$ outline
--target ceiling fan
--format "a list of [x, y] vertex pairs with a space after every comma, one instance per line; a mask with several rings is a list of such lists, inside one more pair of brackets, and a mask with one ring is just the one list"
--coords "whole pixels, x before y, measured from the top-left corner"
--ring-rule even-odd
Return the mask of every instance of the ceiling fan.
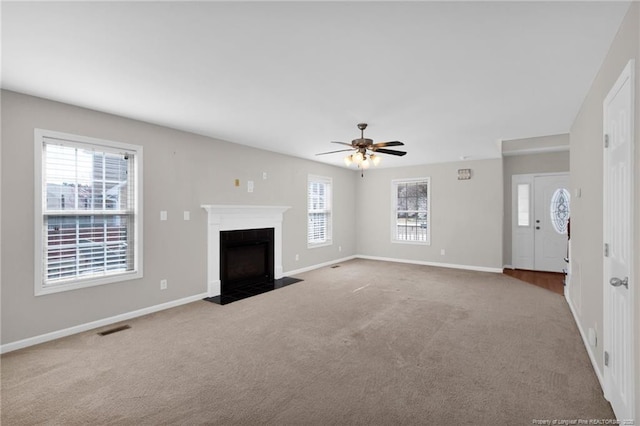
[[386, 147], [399, 146], [403, 146], [404, 143], [397, 141], [383, 142], [374, 144], [372, 139], [364, 138], [364, 131], [367, 127], [367, 123], [360, 123], [356, 126], [361, 130], [361, 137], [353, 140], [349, 143], [333, 141], [331, 143], [339, 144], [348, 146], [351, 148], [320, 153], [315, 155], [323, 155], [341, 152], [356, 151], [352, 154], [347, 156], [344, 160], [346, 165], [348, 166], [354, 163], [360, 168], [367, 169], [371, 163], [377, 166], [380, 162], [380, 157], [376, 154], [386, 154], [398, 156], [402, 156], [407, 155], [405, 151], [386, 149]]

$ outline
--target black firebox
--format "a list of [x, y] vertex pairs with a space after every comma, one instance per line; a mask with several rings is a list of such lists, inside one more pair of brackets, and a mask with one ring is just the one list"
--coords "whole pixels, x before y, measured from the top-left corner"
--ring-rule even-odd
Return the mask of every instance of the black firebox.
[[243, 288], [266, 283], [274, 282], [274, 228], [269, 228], [259, 229], [220, 231], [220, 261], [221, 295], [225, 296]]

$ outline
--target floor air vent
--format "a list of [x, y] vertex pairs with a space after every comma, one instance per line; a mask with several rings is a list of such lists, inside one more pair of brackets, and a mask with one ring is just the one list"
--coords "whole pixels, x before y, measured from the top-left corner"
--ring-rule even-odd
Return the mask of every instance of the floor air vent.
[[332, 265], [334, 266], [329, 267], [333, 269], [338, 268], [341, 266], [339, 265]]
[[105, 336], [111, 334], [131, 328], [129, 325], [125, 325], [121, 326], [110, 329], [97, 333], [97, 334], [101, 336]]

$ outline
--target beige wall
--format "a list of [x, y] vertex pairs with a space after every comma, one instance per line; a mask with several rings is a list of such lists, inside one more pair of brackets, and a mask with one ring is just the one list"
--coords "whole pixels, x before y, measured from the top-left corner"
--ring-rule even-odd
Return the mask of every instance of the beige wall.
[[[636, 290], [640, 277], [640, 199], [638, 195], [640, 188], [640, 86], [639, 82], [640, 68], [640, 3], [633, 2], [591, 88], [586, 97], [571, 128], [570, 135], [571, 156], [570, 162], [572, 194], [579, 187], [582, 192], [582, 198], [572, 198], [572, 221], [571, 225], [572, 251], [572, 277], [568, 296], [577, 312], [579, 326], [585, 331], [592, 327], [602, 334], [603, 310], [602, 297], [603, 287], [603, 157], [602, 153], [603, 115], [603, 102], [609, 91], [630, 59], [636, 59], [635, 82], [635, 113], [635, 228], [634, 237], [635, 259], [635, 319], [636, 416], [640, 415], [640, 340], [637, 336], [640, 331], [640, 293]], [[602, 336], [598, 335], [598, 346], [591, 348], [599, 370], [603, 370]]]
[[[2, 265], [2, 344], [203, 293], [207, 287], [206, 249], [206, 214], [200, 204], [288, 205], [292, 207], [283, 217], [283, 266], [285, 272], [355, 254], [355, 201], [356, 173], [349, 170], [259, 150], [81, 108], [5, 91], [2, 95]], [[34, 127], [141, 145], [144, 149], [144, 279], [34, 297]], [[306, 186], [308, 173], [332, 177], [334, 186], [334, 245], [327, 247], [306, 249]], [[245, 183], [250, 179], [255, 181], [255, 192], [247, 193]], [[160, 210], [167, 210], [169, 219], [166, 223], [159, 220]], [[160, 291], [160, 279], [168, 279], [168, 289]], [[182, 218], [184, 210], [191, 211], [191, 220], [185, 222]], [[236, 177], [243, 183], [238, 189], [233, 185]], [[262, 180], [262, 172], [268, 172], [268, 180]], [[295, 254], [300, 254], [300, 261], [295, 261]]]
[[[512, 176], [519, 174], [550, 173], [555, 172], [569, 172], [569, 151], [538, 154], [518, 155], [504, 157], [503, 162], [504, 188], [504, 214], [503, 237], [503, 265], [512, 265]], [[558, 139], [565, 139], [568, 144], [569, 134], [553, 136], [554, 141]]]
[[[502, 218], [503, 214], [502, 173], [501, 159], [492, 159], [427, 165], [411, 167], [367, 170], [364, 178], [359, 178], [357, 188], [357, 211], [358, 253], [369, 256], [490, 268], [502, 268]], [[391, 179], [431, 177], [431, 246], [391, 243]], [[472, 168], [472, 180], [457, 181], [458, 168]], [[440, 249], [445, 249], [445, 256], [440, 255]]]

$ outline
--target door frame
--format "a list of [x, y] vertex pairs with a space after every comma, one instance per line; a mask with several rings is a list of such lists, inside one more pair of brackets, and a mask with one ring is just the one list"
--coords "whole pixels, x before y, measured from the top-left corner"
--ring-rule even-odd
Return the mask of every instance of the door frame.
[[[534, 231], [535, 223], [535, 177], [561, 176], [565, 176], [570, 180], [570, 172], [565, 172], [553, 172], [520, 174], [515, 174], [511, 176], [511, 236], [512, 241], [511, 248], [511, 267], [515, 269], [520, 269], [535, 270], [535, 235]], [[517, 223], [518, 219], [517, 189], [517, 185], [527, 183], [530, 185], [529, 199], [529, 213], [530, 219], [529, 226], [525, 229], [518, 229]], [[527, 252], [530, 253], [530, 261], [525, 263], [516, 262], [517, 257], [521, 254], [516, 240], [520, 236], [526, 238], [528, 243]]]
[[[639, 414], [634, 412], [636, 401], [635, 396], [637, 392], [634, 371], [637, 358], [635, 351], [634, 333], [636, 313], [635, 308], [637, 295], [635, 289], [635, 266], [633, 262], [635, 258], [634, 241], [636, 224], [635, 207], [635, 190], [634, 185], [636, 173], [635, 156], [636, 143], [635, 128], [635, 62], [632, 58], [627, 64], [603, 101], [603, 132], [602, 139], [604, 143], [608, 131], [607, 124], [607, 105], [622, 87], [624, 83], [628, 80], [630, 84], [631, 97], [629, 118], [631, 151], [629, 167], [630, 171], [630, 227], [629, 234], [631, 239], [630, 248], [630, 257], [632, 261], [629, 270], [629, 281], [628, 285], [629, 297], [629, 319], [627, 340], [629, 347], [630, 360], [629, 365], [631, 371], [626, 373], [632, 377], [630, 384], [630, 408], [632, 417]], [[602, 261], [603, 265], [602, 287], [603, 291], [603, 339], [602, 356], [604, 360], [606, 350], [610, 350], [611, 342], [611, 327], [612, 317], [609, 303], [611, 287], [609, 280], [611, 273], [610, 263], [603, 249]], [[609, 239], [607, 204], [608, 196], [608, 151], [603, 142], [602, 154], [603, 158], [603, 243], [607, 243]], [[611, 393], [611, 381], [608, 367], [603, 364], [603, 392], [606, 399], [610, 401]]]

